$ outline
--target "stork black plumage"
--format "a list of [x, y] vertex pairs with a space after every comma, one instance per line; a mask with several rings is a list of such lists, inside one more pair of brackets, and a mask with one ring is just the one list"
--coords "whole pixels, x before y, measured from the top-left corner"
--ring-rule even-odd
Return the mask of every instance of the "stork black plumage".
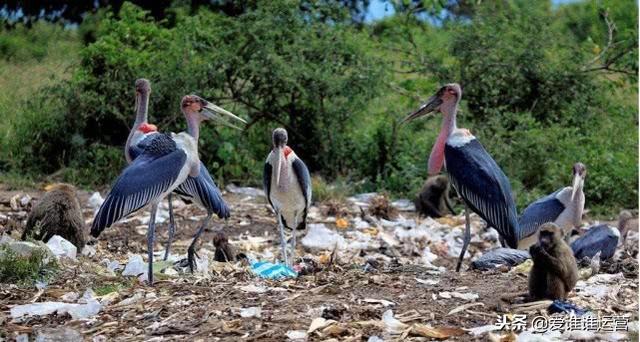
[[[208, 171], [204, 163], [200, 162], [200, 173], [194, 177], [189, 176], [186, 181], [173, 191], [184, 200], [194, 202], [208, 211], [204, 222], [209, 223], [212, 214], [216, 214], [220, 219], [227, 219], [230, 215], [230, 210], [222, 197], [221, 192]], [[150, 82], [145, 79], [137, 79], [136, 84], [136, 118], [125, 146], [125, 157], [129, 163], [137, 157], [158, 133], [156, 126], [148, 123], [148, 102], [151, 89]], [[168, 258], [175, 233], [175, 221], [173, 213], [172, 193], [167, 196], [169, 211], [169, 234], [164, 257], [164, 261]], [[197, 102], [212, 113], [222, 114], [244, 123], [242, 119], [192, 94], [189, 101]], [[206, 227], [204, 223], [198, 230], [188, 250], [188, 265], [193, 271], [195, 250], [195, 244]], [[217, 117], [211, 116], [215, 121], [236, 128], [229, 124]]]
[[488, 225], [496, 229], [500, 235], [502, 242], [514, 249], [517, 245], [518, 227], [516, 207], [513, 198], [509, 181], [505, 174], [476, 138], [468, 130], [456, 128], [456, 115], [462, 92], [458, 84], [453, 83], [444, 86], [416, 111], [406, 117], [403, 122], [409, 121], [425, 115], [437, 110], [443, 113], [444, 117], [442, 128], [429, 158], [429, 175], [438, 174], [445, 163], [448, 175], [453, 186], [465, 203], [465, 213], [466, 219], [463, 245], [456, 268], [458, 272], [470, 241], [470, 222], [468, 209], [472, 210], [485, 220]]
[[263, 179], [264, 191], [269, 203], [276, 212], [280, 234], [282, 252], [285, 263], [290, 265], [286, 249], [286, 241], [284, 233], [285, 228], [292, 229], [292, 260], [295, 261], [295, 252], [297, 231], [306, 229], [307, 214], [311, 203], [312, 189], [310, 175], [307, 167], [304, 163], [287, 144], [288, 138], [287, 132], [282, 127], [274, 130], [272, 135], [273, 147], [265, 162]]

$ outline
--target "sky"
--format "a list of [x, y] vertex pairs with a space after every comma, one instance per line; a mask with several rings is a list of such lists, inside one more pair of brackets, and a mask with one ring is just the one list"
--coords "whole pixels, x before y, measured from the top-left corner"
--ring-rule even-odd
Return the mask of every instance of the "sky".
[[[365, 22], [370, 22], [381, 19], [385, 17], [393, 14], [393, 7], [383, 0], [371, 0], [369, 7], [368, 12], [365, 18]], [[558, 5], [568, 3], [582, 1], [580, 0], [551, 0], [554, 5]]]

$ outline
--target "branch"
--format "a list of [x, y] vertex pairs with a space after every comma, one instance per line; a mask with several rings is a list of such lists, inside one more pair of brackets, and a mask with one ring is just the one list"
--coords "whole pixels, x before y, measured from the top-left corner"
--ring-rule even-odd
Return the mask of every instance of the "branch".
[[595, 63], [601, 59], [613, 44], [613, 34], [616, 29], [615, 24], [611, 21], [608, 18], [608, 12], [604, 12], [603, 15], [606, 25], [607, 23], [608, 34], [608, 38], [607, 43], [603, 50], [592, 60], [583, 68], [586, 69], [586, 67], [591, 65]]

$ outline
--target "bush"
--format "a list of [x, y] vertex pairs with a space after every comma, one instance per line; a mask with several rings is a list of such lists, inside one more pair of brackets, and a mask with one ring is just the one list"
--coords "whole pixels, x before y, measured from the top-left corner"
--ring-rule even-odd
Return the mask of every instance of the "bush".
[[[262, 161], [269, 150], [271, 129], [282, 125], [289, 130], [291, 144], [312, 169], [335, 177], [343, 168], [340, 162], [349, 155], [348, 134], [361, 112], [357, 111], [376, 91], [381, 68], [360, 48], [348, 29], [341, 24], [328, 25], [304, 16], [302, 11], [287, 1], [258, 3], [254, 9], [234, 18], [206, 11], [190, 16], [179, 13], [174, 27], [168, 27], [166, 22], [154, 22], [148, 14], [130, 3], [124, 4], [117, 16], [109, 13], [96, 29], [97, 40], [82, 50], [80, 66], [70, 81], [44, 91], [28, 108], [29, 113], [17, 125], [16, 141], [9, 141], [14, 167], [43, 172], [51, 172], [65, 166], [77, 169], [68, 174], [84, 183], [108, 183], [121, 166], [116, 153], [104, 151], [122, 146], [133, 118], [133, 83], [136, 78], [145, 77], [152, 81], [150, 119], [165, 131], [179, 131], [185, 128], [178, 104], [182, 96], [194, 92], [250, 119], [249, 130], [238, 132], [225, 128], [203, 130], [200, 152], [206, 164], [212, 166], [218, 181], [260, 179]], [[112, 171], [95, 173], [92, 180], [86, 179], [95, 169], [110, 166]], [[38, 127], [36, 132], [27, 131], [27, 127]]]
[[[315, 198], [321, 200], [344, 196], [345, 191], [384, 191], [396, 196], [413, 197], [425, 180], [427, 159], [440, 126], [439, 117], [399, 126], [397, 122], [444, 83], [456, 81], [463, 85], [463, 98], [457, 124], [473, 131], [512, 181], [519, 209], [543, 195], [570, 184], [572, 164], [581, 160], [589, 169], [586, 183], [587, 205], [597, 213], [613, 215], [621, 207], [637, 207], [638, 169], [637, 134], [637, 4], [612, 1], [574, 3], [553, 7], [547, 1], [470, 2], [462, 15], [453, 14], [437, 22], [425, 16], [440, 12], [435, 4], [415, 17], [412, 3], [396, 5], [396, 14], [380, 22], [355, 26], [348, 24], [348, 11], [334, 2], [302, 2], [283, 0], [250, 2], [229, 14], [203, 9], [193, 12], [178, 6], [171, 9], [170, 20], [155, 21], [148, 13], [126, 2], [117, 14], [102, 10], [80, 29], [87, 42], [72, 78], [41, 90], [26, 102], [0, 152], [0, 167], [15, 173], [50, 173], [58, 171], [69, 181], [90, 185], [109, 184], [124, 165], [122, 148], [134, 115], [133, 80], [144, 76], [152, 81], [150, 120], [166, 131], [184, 130], [184, 122], [177, 106], [183, 95], [194, 92], [250, 120], [247, 130], [240, 132], [225, 128], [204, 127], [199, 152], [217, 181], [260, 185], [263, 161], [269, 149], [272, 128], [283, 126], [289, 130], [290, 144], [319, 178], [314, 177]], [[608, 44], [607, 22], [615, 22], [614, 44]]]

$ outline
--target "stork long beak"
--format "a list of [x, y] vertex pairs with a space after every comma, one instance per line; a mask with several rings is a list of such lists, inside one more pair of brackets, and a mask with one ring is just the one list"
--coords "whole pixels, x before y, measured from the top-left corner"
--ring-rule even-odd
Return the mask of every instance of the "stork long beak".
[[202, 109], [202, 114], [208, 118], [216, 122], [229, 127], [241, 130], [241, 128], [224, 119], [225, 118], [229, 118], [240, 122], [244, 124], [248, 123], [243, 119], [224, 109], [207, 101]]
[[439, 93], [429, 98], [427, 102], [421, 105], [417, 110], [410, 114], [401, 121], [401, 124], [408, 122], [431, 113], [439, 108], [443, 101], [442, 100], [439, 95], [440, 91]]
[[275, 147], [274, 151], [276, 155], [275, 165], [276, 185], [278, 187], [280, 187], [280, 179], [282, 167], [283, 162], [285, 158], [284, 153], [284, 148], [282, 147]]
[[571, 199], [572, 202], [575, 198], [576, 194], [580, 187], [582, 180], [582, 178], [579, 173], [574, 173], [572, 188], [572, 192]]

